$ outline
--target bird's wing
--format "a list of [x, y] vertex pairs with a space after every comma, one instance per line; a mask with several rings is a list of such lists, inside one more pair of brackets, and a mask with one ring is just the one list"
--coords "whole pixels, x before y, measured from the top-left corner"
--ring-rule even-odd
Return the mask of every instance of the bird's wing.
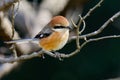
[[5, 41], [5, 43], [9, 44], [16, 43], [18, 44], [30, 42], [36, 43], [40, 40], [38, 39], [44, 38], [48, 36], [53, 32], [51, 28], [52, 27], [49, 27], [48, 25], [46, 26], [42, 29], [43, 30], [39, 32], [34, 38], [26, 39], [21, 39], [9, 41]]
[[34, 38], [40, 38], [38, 39], [44, 38], [49, 36], [53, 31], [51, 28], [52, 27], [49, 27], [48, 25], [44, 27]]

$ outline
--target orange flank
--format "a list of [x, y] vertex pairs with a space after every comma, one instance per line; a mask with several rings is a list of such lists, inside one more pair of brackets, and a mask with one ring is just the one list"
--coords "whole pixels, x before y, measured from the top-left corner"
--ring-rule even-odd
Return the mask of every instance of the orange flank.
[[55, 33], [52, 33], [49, 37], [41, 39], [39, 43], [40, 43], [40, 47], [41, 47], [46, 50], [49, 51], [53, 51], [61, 49], [67, 42], [69, 35], [69, 33], [67, 32], [61, 33], [57, 32], [53, 32]]

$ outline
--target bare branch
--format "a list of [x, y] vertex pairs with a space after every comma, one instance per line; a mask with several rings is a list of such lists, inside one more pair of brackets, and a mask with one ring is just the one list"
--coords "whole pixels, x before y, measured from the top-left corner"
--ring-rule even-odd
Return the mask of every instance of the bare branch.
[[[15, 6], [15, 4], [13, 4], [12, 7], [12, 34], [11, 39], [13, 40], [15, 32], [14, 26], [15, 16], [14, 12]], [[11, 47], [12, 52], [13, 50], [14, 56], [16, 59], [17, 57], [16, 44], [12, 44]]]
[[[86, 37], [90, 37], [98, 34], [102, 32], [104, 28], [106, 28], [108, 25], [109, 24], [114, 21], [114, 20], [120, 16], [120, 11], [115, 14], [110, 18], [97, 30], [93, 32], [83, 35], [79, 36], [80, 39], [84, 39]], [[72, 36], [71, 39], [71, 40], [76, 39], [76, 36]]]
[[15, 4], [13, 4], [12, 7], [12, 34], [11, 38], [13, 39], [14, 35], [14, 22], [15, 18], [14, 11]]
[[74, 22], [73, 19], [70, 19], [74, 27], [77, 28], [77, 26]]
[[76, 43], [77, 49], [69, 54], [68, 55], [62, 54], [61, 55], [62, 58], [67, 58], [72, 56], [78, 53], [80, 50], [81, 48], [80, 43], [79, 39], [80, 41], [79, 36], [79, 34], [82, 34], [80, 33], [83, 32], [84, 28], [85, 28], [85, 24], [84, 23], [83, 27], [82, 31], [81, 31], [79, 31], [80, 27], [82, 23], [82, 22], [85, 23], [83, 21], [84, 21], [81, 15], [78, 16], [80, 16], [80, 20], [78, 24], [79, 25], [74, 24], [73, 20], [72, 22], [74, 26], [75, 25], [76, 28], [77, 26], [76, 31]]
[[91, 13], [97, 8], [101, 6], [101, 3], [105, 0], [101, 0], [92, 8], [91, 8], [83, 18], [84, 19], [85, 19], [89, 16], [90, 16]]
[[[2, 38], [2, 40], [7, 41], [7, 40], [11, 40], [12, 33], [11, 34], [12, 30], [11, 27], [12, 27], [11, 23], [6, 16], [5, 17], [3, 12], [0, 12], [0, 22], [1, 24], [0, 24], [1, 34], [3, 34], [1, 35], [2, 36], [2, 35], [5, 36]], [[19, 36], [18, 33], [16, 31], [14, 35], [14, 39], [19, 39]], [[5, 37], [5, 38], [4, 38]]]
[[[104, 0], [100, 0], [94, 7], [89, 10], [87, 14], [83, 17], [80, 15], [80, 21], [79, 21], [77, 26], [74, 21], [71, 19], [73, 25], [76, 29], [76, 36], [73, 36], [71, 39], [71, 40], [76, 39], [76, 43], [77, 49], [74, 51], [68, 54], [61, 53], [57, 52], [55, 52], [55, 54], [51, 52], [44, 50], [40, 50], [39, 52], [35, 52], [29, 55], [23, 55], [19, 57], [15, 58], [11, 57], [13, 58], [8, 58], [0, 59], [0, 62], [5, 63], [9, 63], [14, 62], [21, 61], [33, 58], [33, 57], [37, 57], [39, 56], [41, 57], [43, 53], [55, 58], [68, 58], [73, 56], [80, 52], [80, 51], [86, 44], [90, 42], [97, 41], [105, 39], [114, 38], [119, 38], [120, 36], [120, 35], [118, 35], [106, 36], [92, 39], [88, 39], [87, 41], [87, 38], [98, 34], [102, 32], [104, 28], [106, 28], [108, 24], [109, 24], [115, 20], [116, 18], [120, 16], [120, 11], [114, 15], [107, 21], [97, 30], [93, 32], [83, 35], [80, 34], [85, 30], [86, 25], [84, 20], [98, 7], [100, 7], [100, 6], [103, 1]], [[84, 39], [86, 41], [82, 44], [80, 44], [80, 39]], [[81, 31], [79, 31], [80, 29], [80, 27], [83, 22], [83, 27]], [[14, 42], [16, 41], [12, 41], [10, 42]], [[44, 6], [46, 7], [45, 4]]]
[[3, 0], [1, 1], [0, 2], [0, 11], [2, 11], [6, 10], [10, 8], [10, 6], [11, 6], [15, 3], [20, 1], [18, 0]]
[[[62, 58], [68, 58], [73, 56], [77, 54], [86, 44], [90, 42], [97, 41], [105, 39], [109, 39], [116, 38], [120, 38], [120, 35], [113, 35], [111, 36], [106, 36], [92, 39], [87, 40], [81, 45], [80, 49], [77, 49], [73, 52], [69, 54], [59, 53], [57, 54]], [[52, 57], [57, 58], [56, 55], [50, 52], [46, 51], [44, 51], [45, 53], [46, 54]]]
[[120, 35], [113, 35], [111, 36], [106, 36], [98, 38], [92, 39], [90, 39], [86, 41], [81, 45], [80, 49], [77, 49], [73, 52], [69, 54], [60, 53], [56, 52], [57, 54], [57, 55], [50, 52], [49, 51], [41, 50], [39, 52], [35, 52], [29, 55], [23, 55], [17, 58], [8, 58], [0, 59], [0, 62], [3, 63], [9, 63], [22, 61], [26, 60], [36, 57], [40, 56], [38, 57], [42, 57], [43, 52], [44, 53], [52, 57], [57, 58], [61, 57], [62, 58], [68, 58], [73, 56], [77, 54], [86, 44], [90, 42], [97, 41], [105, 39], [116, 38], [120, 38]]
[[[60, 56], [63, 58], [67, 58], [71, 57], [75, 55], [88, 43], [95, 41], [97, 41], [105, 39], [109, 39], [116, 38], [120, 38], [120, 35], [113, 35], [109, 36], [106, 36], [92, 39], [87, 40], [81, 45], [80, 50], [76, 49], [75, 51], [69, 54], [61, 54], [60, 52]], [[52, 58], [54, 56], [52, 53]]]
[[68, 58], [73, 56], [77, 54], [86, 44], [90, 42], [97, 41], [105, 39], [116, 38], [120, 38], [120, 35], [114, 35], [110, 36], [106, 36], [93, 39], [90, 39], [86, 41], [82, 44], [80, 49], [77, 49], [73, 52], [69, 54], [66, 54], [55, 52], [59, 55], [57, 57], [57, 55], [50, 52], [49, 51], [41, 50], [37, 52], [33, 52], [32, 54], [28, 55], [23, 55], [17, 58], [13, 58], [12, 56], [12, 58], [8, 58], [0, 59], [0, 62], [3, 63], [7, 63], [18, 62], [30, 59], [36, 57], [42, 57], [43, 53], [44, 53], [52, 57], [57, 58], [61, 57], [62, 58]]
[[105, 29], [108, 25], [109, 24], [114, 21], [114, 20], [120, 16], [120, 11], [115, 14], [104, 23], [98, 30], [91, 33], [85, 34], [86, 35], [81, 35], [80, 38], [89, 37], [96, 35], [102, 32], [104, 28]]
[[86, 44], [90, 42], [97, 41], [105, 39], [118, 38], [120, 38], [120, 35], [113, 35], [109, 36], [106, 36], [97, 38], [91, 39], [88, 40], [84, 42], [81, 46], [82, 49]]
[[81, 33], [85, 30], [86, 24], [84, 19], [79, 15], [83, 23], [83, 25], [82, 29], [79, 33], [81, 36]]
[[36, 57], [41, 57], [43, 53], [42, 49], [41, 51], [35, 52], [31, 53], [33, 54], [27, 55], [23, 55], [17, 58], [12, 58], [14, 57], [8, 58], [6, 58], [0, 59], [0, 63], [9, 63], [18, 62], [30, 59]]

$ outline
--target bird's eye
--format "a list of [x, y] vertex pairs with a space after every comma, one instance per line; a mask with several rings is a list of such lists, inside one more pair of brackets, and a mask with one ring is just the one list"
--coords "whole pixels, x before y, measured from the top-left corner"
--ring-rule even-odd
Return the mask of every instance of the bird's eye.
[[55, 26], [54, 29], [58, 29], [65, 28], [64, 26]]

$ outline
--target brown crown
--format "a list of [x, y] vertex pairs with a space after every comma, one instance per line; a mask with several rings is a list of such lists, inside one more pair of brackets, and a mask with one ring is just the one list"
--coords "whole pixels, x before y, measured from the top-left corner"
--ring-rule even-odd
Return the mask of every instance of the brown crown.
[[65, 26], [65, 27], [69, 26], [69, 22], [68, 21], [65, 17], [61, 16], [56, 16], [55, 18], [54, 16], [50, 22], [50, 26], [52, 27], [57, 26]]

